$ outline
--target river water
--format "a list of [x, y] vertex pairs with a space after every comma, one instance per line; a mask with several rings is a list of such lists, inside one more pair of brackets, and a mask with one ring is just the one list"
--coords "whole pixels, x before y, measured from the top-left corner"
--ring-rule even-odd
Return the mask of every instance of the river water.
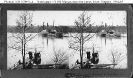
[[[69, 47], [69, 46], [71, 39], [70, 37], [57, 38], [53, 37], [43, 37], [39, 34], [35, 33], [26, 33], [26, 36], [30, 35], [28, 34], [36, 35], [33, 39], [28, 42], [26, 47], [26, 52], [30, 51], [35, 52], [35, 50], [41, 53], [41, 60], [42, 58], [41, 64], [51, 64], [53, 63], [51, 59], [52, 58], [53, 50], [60, 50], [66, 52], [66, 53], [68, 56], [68, 60], [64, 61], [69, 65], [69, 68], [72, 68], [74, 66], [77, 59], [80, 60], [79, 56], [79, 52], [74, 52], [76, 51], [70, 48]], [[94, 37], [90, 39], [90, 40], [86, 42], [84, 46], [86, 50], [86, 51], [90, 51], [92, 53], [93, 50], [92, 45], [95, 49], [95, 51], [99, 53], [99, 64], [112, 64], [112, 62], [108, 59], [111, 59], [111, 52], [114, 52], [121, 53], [121, 56], [119, 57], [125, 58], [115, 67], [123, 69], [127, 68], [127, 46], [126, 48], [127, 42], [127, 35], [123, 33], [121, 38], [117, 38], [109, 37], [108, 38], [97, 36], [99, 35], [94, 35]], [[9, 48], [8, 46], [16, 45], [16, 46], [21, 44], [17, 43], [19, 41], [15, 38], [13, 38], [11, 33], [7, 33], [7, 66], [8, 68], [13, 67], [14, 64], [18, 62], [18, 60], [22, 60], [22, 58], [21, 51], [20, 51], [13, 49]], [[86, 54], [85, 53], [83, 59], [85, 62], [86, 58]], [[28, 55], [28, 53], [26, 56], [27, 59]]]

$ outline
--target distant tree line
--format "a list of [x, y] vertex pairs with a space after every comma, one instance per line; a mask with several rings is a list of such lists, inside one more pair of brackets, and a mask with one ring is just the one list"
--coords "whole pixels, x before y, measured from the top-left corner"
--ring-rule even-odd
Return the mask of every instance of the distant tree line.
[[[52, 29], [54, 29], [58, 32], [69, 33], [69, 32], [73, 33], [80, 32], [77, 26], [48, 26], [50, 27], [42, 26], [33, 26], [31, 25], [28, 30], [28, 31], [25, 32], [28, 33], [36, 33], [40, 32], [45, 29], [47, 29], [49, 31]], [[83, 32], [85, 33], [89, 32], [87, 33], [97, 33], [101, 31], [101, 30], [105, 30], [109, 31], [110, 30], [114, 30], [119, 32], [123, 32], [123, 33], [127, 32], [127, 27], [125, 26], [109, 26], [105, 27], [104, 25], [98, 26], [90, 26], [92, 25], [84, 27], [87, 29]], [[18, 26], [8, 26], [7, 28], [7, 32], [11, 32], [16, 33], [21, 31], [23, 30], [18, 30]]]

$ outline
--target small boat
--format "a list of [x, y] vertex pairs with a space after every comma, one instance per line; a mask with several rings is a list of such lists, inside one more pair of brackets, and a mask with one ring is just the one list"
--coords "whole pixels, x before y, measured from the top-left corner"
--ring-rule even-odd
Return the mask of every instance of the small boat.
[[63, 33], [61, 32], [57, 32], [56, 30], [52, 29], [51, 29], [48, 35], [49, 36], [60, 38], [64, 37], [63, 36]]
[[52, 28], [50, 31], [46, 30], [43, 30], [40, 32], [43, 37], [48, 37], [46, 36], [53, 37], [62, 38], [63, 37], [63, 33], [61, 32], [57, 32], [56, 30], [52, 30]]
[[113, 30], [110, 30], [108, 33], [110, 37], [121, 37], [121, 36], [120, 32], [117, 32]]
[[106, 37], [107, 36], [107, 32], [104, 30], [100, 30], [102, 31], [98, 34], [102, 37]]
[[48, 36], [50, 36], [55, 37], [57, 32], [56, 30], [51, 29], [49, 32]]
[[115, 37], [116, 38], [121, 37], [121, 36], [120, 32], [115, 31], [113, 30], [109, 30], [108, 32], [104, 30], [100, 30], [102, 31], [98, 34], [102, 37]]
[[115, 34], [115, 37], [121, 37], [121, 36], [120, 32], [115, 32], [114, 36]]
[[42, 30], [41, 33], [42, 36], [47, 37], [49, 33], [47, 30]]
[[58, 32], [56, 30], [50, 29], [52, 30], [48, 33], [55, 34]]
[[62, 38], [63, 37], [63, 33], [61, 32], [57, 32], [56, 35], [57, 38]]
[[110, 37], [114, 37], [114, 35], [115, 31], [113, 30], [109, 30], [108, 33]]

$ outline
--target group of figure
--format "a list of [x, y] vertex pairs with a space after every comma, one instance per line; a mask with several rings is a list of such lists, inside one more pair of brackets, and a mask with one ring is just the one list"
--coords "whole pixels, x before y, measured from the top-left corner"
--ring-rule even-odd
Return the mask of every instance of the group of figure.
[[33, 58], [33, 53], [29, 51], [28, 55], [29, 53], [29, 60], [30, 61], [26, 62], [26, 64], [25, 68], [30, 69], [34, 66], [32, 65], [35, 64], [37, 65], [41, 63], [41, 54], [39, 53], [34, 53], [34, 57]]
[[[86, 52], [87, 56], [87, 58], [86, 62], [83, 62], [83, 68], [91, 68], [92, 64], [98, 64], [99, 60], [99, 54], [97, 53], [93, 53], [91, 54], [90, 52]], [[77, 60], [76, 63], [78, 64], [82, 64]]]

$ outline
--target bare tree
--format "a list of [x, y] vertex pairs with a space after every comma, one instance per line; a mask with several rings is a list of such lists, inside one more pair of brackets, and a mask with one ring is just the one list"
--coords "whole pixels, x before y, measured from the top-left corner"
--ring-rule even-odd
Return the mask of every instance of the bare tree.
[[[89, 32], [85, 33], [86, 29], [86, 27], [92, 28], [90, 27], [95, 23], [91, 24], [90, 25], [91, 19], [91, 13], [90, 15], [86, 14], [88, 13], [84, 11], [83, 13], [82, 11], [82, 15], [81, 13], [77, 20], [75, 20], [75, 24], [76, 24], [78, 31], [78, 33], [73, 33], [75, 34], [71, 33], [70, 34], [70, 38], [71, 36], [70, 40], [70, 44], [69, 48], [73, 49], [73, 51], [74, 49], [76, 53], [78, 51], [80, 54], [80, 63], [82, 69], [83, 67], [83, 55], [85, 51], [83, 50], [85, 50], [84, 47], [86, 46], [84, 46], [86, 42], [93, 38], [95, 34]], [[93, 31], [94, 32], [96, 32], [97, 29]]]
[[113, 67], [114, 69], [116, 65], [117, 65], [125, 59], [125, 55], [121, 52], [120, 51], [120, 50], [113, 48], [115, 49], [113, 49], [109, 51], [107, 56], [109, 61], [113, 64], [114, 64]]
[[53, 53], [51, 54], [51, 58], [55, 65], [56, 64], [62, 64], [66, 61], [68, 60], [68, 56], [67, 52], [61, 49], [56, 49], [58, 50], [53, 49]]
[[27, 51], [26, 51], [28, 47], [27, 43], [33, 39], [36, 35], [34, 35], [31, 33], [26, 34], [28, 33], [26, 32], [30, 32], [31, 25], [33, 16], [29, 11], [22, 11], [20, 15], [18, 15], [18, 19], [16, 21], [17, 26], [15, 27], [16, 29], [15, 28], [15, 33], [12, 33], [12, 39], [15, 40], [11, 43], [12, 44], [7, 47], [13, 49], [14, 49], [21, 52], [22, 56], [23, 64], [23, 68], [25, 68], [25, 56], [27, 53]]

